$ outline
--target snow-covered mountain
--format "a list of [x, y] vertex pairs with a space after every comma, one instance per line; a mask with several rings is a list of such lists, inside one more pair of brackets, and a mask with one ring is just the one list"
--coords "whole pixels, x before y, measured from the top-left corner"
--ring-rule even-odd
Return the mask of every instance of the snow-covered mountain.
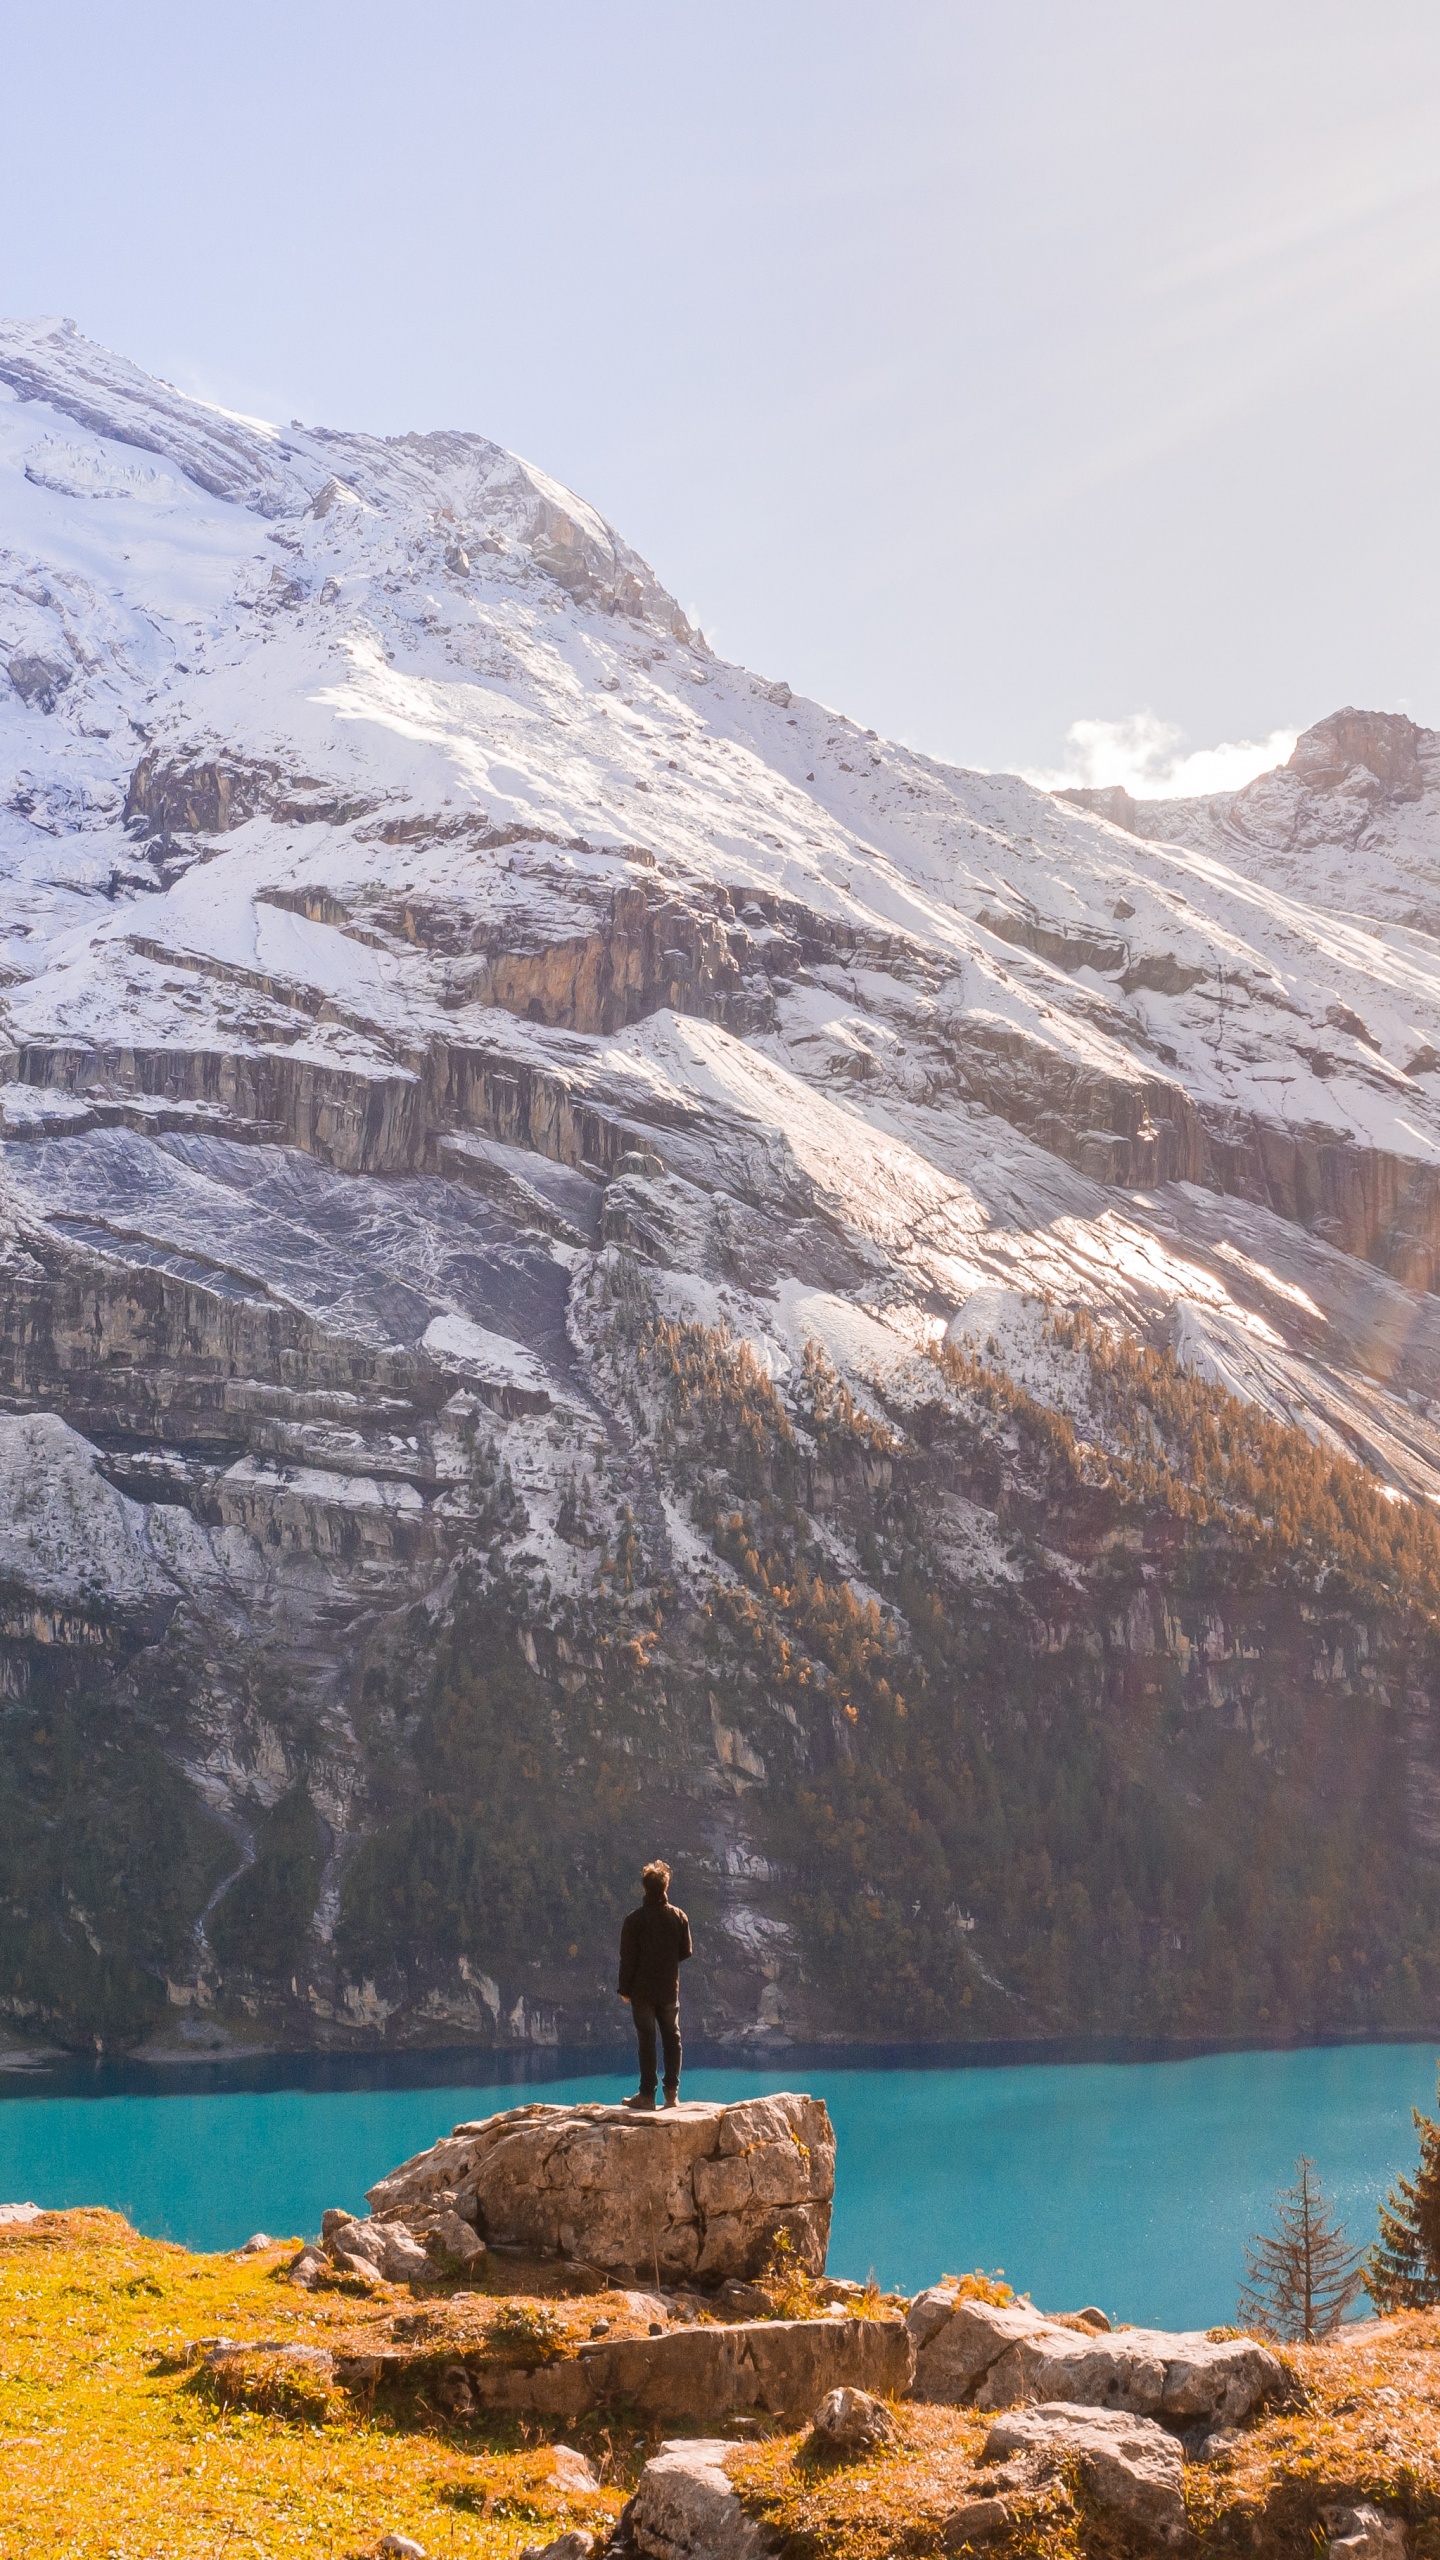
[[[296, 2032], [569, 2033], [595, 1992], [480, 1934], [415, 1969], [426, 1936], [375, 1845], [395, 1811], [451, 1798], [404, 1758], [416, 1718], [406, 1654], [432, 1667], [475, 1608], [516, 1633], [570, 1785], [587, 1722], [624, 1760], [659, 1750], [661, 1793], [749, 1988], [716, 2021], [830, 2023], [775, 1843], [757, 1845], [785, 1699], [749, 1676], [744, 1712], [695, 1650], [716, 1590], [745, 1588], [715, 1503], [696, 1505], [643, 1375], [648, 1343], [728, 1342], [812, 1469], [801, 1509], [836, 1588], [897, 1611], [873, 1489], [934, 1402], [937, 1343], [973, 1344], [1048, 1407], [1066, 1400], [1050, 1308], [1088, 1309], [1429, 1502], [1440, 1479], [1440, 735], [1348, 710], [1302, 736], [1289, 766], [1236, 794], [1184, 805], [1044, 792], [923, 757], [715, 656], [644, 562], [580, 499], [479, 436], [282, 429], [198, 405], [54, 321], [0, 327], [0, 1195], [5, 1283], [0, 1349], [4, 1685], [20, 1717], [80, 1715], [88, 1773], [123, 1702], [126, 1767], [150, 1769], [170, 1850], [139, 1826], [115, 1873], [172, 1858], [171, 1919], [107, 1922], [61, 1872], [16, 1923], [9, 2005], [22, 2033], [131, 2031], [157, 1981], [185, 2021], [211, 2007]], [[950, 1610], [1023, 1580], [1004, 1502], [950, 1494], [943, 1536]], [[861, 1510], [815, 1493], [817, 1359], [867, 1442]], [[648, 1734], [625, 1735], [623, 1645], [651, 1679]], [[292, 1878], [294, 1928], [264, 1939]], [[421, 1823], [409, 1865], [443, 1855]]]

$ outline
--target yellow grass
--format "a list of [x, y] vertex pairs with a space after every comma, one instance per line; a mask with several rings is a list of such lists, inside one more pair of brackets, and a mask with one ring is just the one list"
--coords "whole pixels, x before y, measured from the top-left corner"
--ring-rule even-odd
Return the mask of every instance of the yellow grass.
[[[435, 2560], [470, 2554], [508, 2554], [581, 2523], [606, 2531], [651, 2447], [588, 2419], [567, 2430], [607, 2482], [599, 2496], [564, 2497], [549, 2479], [551, 2430], [502, 2421], [456, 2423], [428, 2411], [416, 2422], [364, 2408], [339, 2391], [307, 2418], [222, 2405], [184, 2358], [192, 2342], [211, 2336], [328, 2345], [352, 2352], [420, 2307], [398, 2288], [376, 2302], [335, 2292], [307, 2295], [278, 2278], [294, 2246], [251, 2261], [201, 2255], [138, 2236], [114, 2213], [60, 2214], [0, 2239], [0, 2555], [11, 2560], [281, 2560], [371, 2552], [386, 2531], [408, 2533]], [[468, 2330], [475, 2313], [463, 2302], [439, 2309], [442, 2329]], [[569, 2307], [585, 2323], [606, 2312], [625, 2325], [611, 2296]]]
[[[294, 2244], [254, 2259], [202, 2256], [134, 2234], [117, 2214], [59, 2214], [0, 2237], [0, 2560], [351, 2560], [398, 2530], [438, 2560], [480, 2553], [502, 2560], [580, 2523], [603, 2536], [659, 2437], [590, 2417], [563, 2430], [602, 2474], [599, 2493], [564, 2495], [552, 2476], [554, 2427], [486, 2418], [455, 2422], [425, 2396], [425, 2373], [448, 2348], [475, 2351], [500, 2305], [467, 2289], [418, 2300], [406, 2290], [301, 2292], [283, 2279]], [[1187, 2467], [1185, 2492], [1198, 2560], [1318, 2560], [1324, 2506], [1367, 2498], [1408, 2523], [1413, 2560], [1440, 2560], [1440, 2314], [1414, 2314], [1371, 2325], [1339, 2347], [1292, 2351], [1292, 2407], [1265, 2414], [1220, 2465]], [[800, 2433], [777, 2434], [730, 2457], [745, 2502], [772, 2522], [795, 2560], [925, 2560], [955, 2545], [946, 2525], [958, 2506], [988, 2491], [980, 2456], [989, 2420], [978, 2412], [901, 2405], [899, 2446], [840, 2465], [814, 2461]], [[387, 2408], [300, 2379], [284, 2409], [242, 2404], [270, 2369], [257, 2357], [223, 2386], [189, 2355], [198, 2340], [213, 2337], [329, 2346], [342, 2355], [414, 2344], [416, 2387]], [[994, 2560], [1132, 2560], [1140, 2547], [1064, 2479], [1022, 2504]], [[645, 2324], [619, 2293], [564, 2298], [535, 2270], [518, 2270], [547, 2305], [572, 2340], [605, 2317], [614, 2336]]]

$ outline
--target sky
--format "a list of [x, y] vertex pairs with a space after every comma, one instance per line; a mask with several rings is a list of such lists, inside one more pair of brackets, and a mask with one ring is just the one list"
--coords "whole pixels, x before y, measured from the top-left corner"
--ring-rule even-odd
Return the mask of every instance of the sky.
[[1434, 458], [1440, 377], [1440, 19], [1432, 0], [944, 0], [503, 0], [125, 0], [54, 0], [7, 14], [0, 189], [0, 310], [60, 314], [192, 393], [253, 414], [379, 431], [466, 426], [521, 451], [595, 503], [645, 556], [720, 651], [928, 752], [970, 763], [1160, 791], [1225, 787], [1287, 754], [1294, 731], [1348, 701], [1440, 724], [1440, 507]]

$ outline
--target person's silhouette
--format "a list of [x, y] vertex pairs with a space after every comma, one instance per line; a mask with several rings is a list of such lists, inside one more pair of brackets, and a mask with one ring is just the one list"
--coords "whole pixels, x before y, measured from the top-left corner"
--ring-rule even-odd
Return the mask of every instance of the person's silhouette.
[[668, 1899], [671, 1868], [662, 1859], [647, 1863], [642, 1872], [643, 1903], [625, 1917], [621, 1930], [618, 1992], [631, 2006], [638, 2044], [640, 2089], [623, 2104], [640, 2111], [656, 2107], [657, 2029], [664, 2049], [664, 2104], [677, 2105], [683, 2055], [678, 2016], [679, 1965], [693, 1953], [688, 1916]]

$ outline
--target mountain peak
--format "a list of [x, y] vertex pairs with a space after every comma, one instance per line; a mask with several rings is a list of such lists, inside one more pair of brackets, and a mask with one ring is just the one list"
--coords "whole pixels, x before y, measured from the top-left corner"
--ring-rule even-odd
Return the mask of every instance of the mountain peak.
[[0, 379], [23, 401], [69, 419], [106, 445], [124, 444], [157, 455], [206, 493], [273, 523], [308, 516], [338, 473], [389, 519], [446, 525], [451, 555], [468, 557], [466, 543], [518, 545], [570, 594], [653, 623], [688, 644], [698, 636], [646, 564], [590, 506], [543, 472], [479, 435], [454, 431], [414, 432], [388, 438], [295, 426], [288, 430], [196, 400], [81, 335], [70, 321], [0, 321]]
[[1393, 798], [1415, 798], [1426, 785], [1428, 763], [1440, 745], [1438, 733], [1421, 728], [1406, 715], [1366, 711], [1347, 705], [1300, 734], [1287, 767], [1316, 789], [1332, 786], [1357, 767], [1371, 774]]

